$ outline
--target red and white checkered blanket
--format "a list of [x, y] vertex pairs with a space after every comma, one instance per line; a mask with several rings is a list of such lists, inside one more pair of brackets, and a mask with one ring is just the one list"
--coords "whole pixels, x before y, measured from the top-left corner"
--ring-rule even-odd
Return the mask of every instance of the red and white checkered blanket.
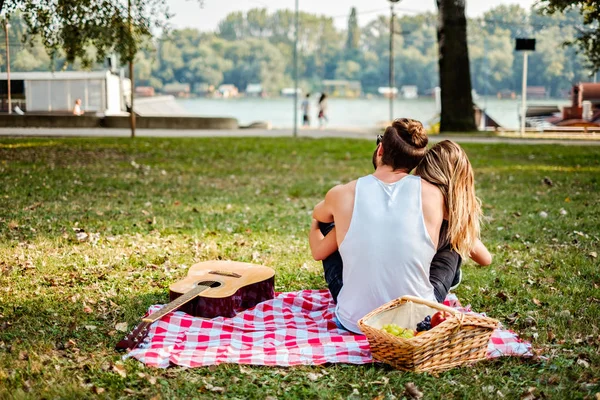
[[[328, 290], [304, 290], [297, 292], [280, 293], [273, 299], [260, 304], [231, 318], [218, 317], [210, 320], [193, 317], [182, 312], [170, 313], [152, 325], [146, 342], [129, 353], [124, 357], [133, 357], [149, 366], [166, 368], [171, 365], [195, 367], [227, 363], [280, 366], [313, 365], [328, 363], [344, 363], [363, 364], [373, 362], [368, 341], [364, 335], [357, 335], [337, 327], [333, 319], [335, 305]], [[488, 349], [488, 358], [511, 355], [522, 356], [531, 356], [531, 345], [519, 339], [515, 333], [499, 328], [493, 333]], [[445, 303], [470, 313], [469, 308], [461, 308], [455, 295], [449, 295]], [[149, 308], [149, 313], [157, 311], [162, 306], [154, 305]]]

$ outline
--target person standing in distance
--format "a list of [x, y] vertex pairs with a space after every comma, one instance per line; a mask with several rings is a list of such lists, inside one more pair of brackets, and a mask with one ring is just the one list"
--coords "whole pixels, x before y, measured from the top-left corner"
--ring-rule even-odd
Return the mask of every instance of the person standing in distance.
[[305, 98], [301, 104], [301, 108], [303, 115], [303, 126], [305, 127], [309, 127], [310, 125], [310, 105], [309, 101], [310, 97], [310, 93], [307, 93], [305, 97]]
[[318, 101], [318, 115], [319, 125], [320, 129], [323, 129], [328, 121], [327, 113], [328, 109], [327, 99], [327, 95], [326, 93], [322, 93]]

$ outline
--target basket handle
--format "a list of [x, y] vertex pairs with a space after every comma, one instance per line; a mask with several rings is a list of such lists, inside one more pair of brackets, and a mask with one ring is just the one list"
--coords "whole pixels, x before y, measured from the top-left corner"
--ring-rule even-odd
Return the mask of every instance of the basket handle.
[[446, 311], [451, 313], [455, 315], [462, 314], [461, 312], [457, 310], [442, 304], [426, 300], [415, 296], [406, 295], [401, 297], [401, 301], [408, 301], [425, 305], [442, 311]]

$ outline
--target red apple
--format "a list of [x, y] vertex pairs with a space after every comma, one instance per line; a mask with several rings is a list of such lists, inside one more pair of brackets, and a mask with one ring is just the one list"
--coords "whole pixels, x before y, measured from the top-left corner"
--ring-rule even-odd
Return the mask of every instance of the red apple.
[[453, 315], [449, 312], [445, 311], [437, 311], [431, 318], [431, 328], [433, 328], [441, 323], [447, 319], [449, 317]]

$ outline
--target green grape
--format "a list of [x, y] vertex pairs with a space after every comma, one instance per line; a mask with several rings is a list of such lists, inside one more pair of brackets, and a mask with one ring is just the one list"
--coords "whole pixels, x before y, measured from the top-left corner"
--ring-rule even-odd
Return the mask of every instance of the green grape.
[[415, 332], [410, 329], [406, 329], [401, 327], [396, 324], [385, 324], [382, 326], [382, 330], [386, 331], [388, 333], [398, 337], [409, 339], [413, 337], [414, 337], [414, 333]]

